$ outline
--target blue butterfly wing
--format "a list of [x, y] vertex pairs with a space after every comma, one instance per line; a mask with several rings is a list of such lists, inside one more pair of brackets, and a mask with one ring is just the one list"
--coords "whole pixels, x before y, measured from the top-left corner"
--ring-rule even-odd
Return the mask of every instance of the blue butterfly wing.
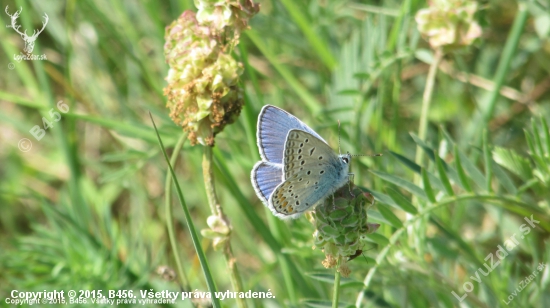
[[251, 175], [251, 180], [254, 188], [258, 197], [267, 205], [269, 198], [276, 187], [282, 182], [283, 172], [282, 173], [283, 168], [282, 165], [269, 162], [260, 161], [256, 164], [252, 170]]
[[287, 135], [290, 130], [296, 129], [306, 131], [325, 143], [328, 143], [314, 131], [296, 117], [281, 109], [271, 105], [265, 105], [262, 109], [258, 118], [257, 137], [258, 147], [262, 160], [280, 164], [283, 162], [284, 147]]

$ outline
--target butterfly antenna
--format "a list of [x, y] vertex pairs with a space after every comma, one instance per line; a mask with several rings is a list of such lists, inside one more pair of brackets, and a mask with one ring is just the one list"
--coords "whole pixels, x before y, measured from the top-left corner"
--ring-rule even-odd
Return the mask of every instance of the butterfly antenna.
[[374, 157], [383, 156], [383, 154], [382, 153], [379, 153], [375, 154], [361, 154], [351, 155], [352, 157], [361, 156], [367, 156]]
[[338, 133], [339, 141], [338, 139], [339, 143], [338, 142], [339, 146], [339, 153], [341, 156], [341, 149], [340, 147], [341, 143], [340, 128], [340, 122], [338, 119]]

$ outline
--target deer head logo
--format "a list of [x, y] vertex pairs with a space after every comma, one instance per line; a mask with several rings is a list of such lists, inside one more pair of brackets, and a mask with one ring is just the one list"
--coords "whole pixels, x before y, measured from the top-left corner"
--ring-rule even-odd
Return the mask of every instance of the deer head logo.
[[43, 27], [37, 33], [35, 29], [30, 37], [26, 33], [26, 29], [23, 33], [18, 29], [22, 26], [16, 24], [16, 21], [22, 11], [22, 7], [11, 16], [8, 11], [8, 7], [7, 5], [5, 11], [7, 15], [11, 17], [11, 26], [17, 33], [21, 35], [25, 43], [24, 51], [28, 54], [33, 52], [34, 46], [35, 41], [40, 33], [44, 30], [48, 22], [49, 18], [47, 14], [44, 14], [44, 18]]

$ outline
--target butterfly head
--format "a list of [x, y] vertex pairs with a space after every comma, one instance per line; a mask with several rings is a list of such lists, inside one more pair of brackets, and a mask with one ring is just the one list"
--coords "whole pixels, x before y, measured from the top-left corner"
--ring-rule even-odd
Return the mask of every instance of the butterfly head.
[[338, 156], [341, 162], [346, 165], [349, 165], [351, 161], [351, 156], [352, 156], [349, 152], [346, 154], [339, 154]]

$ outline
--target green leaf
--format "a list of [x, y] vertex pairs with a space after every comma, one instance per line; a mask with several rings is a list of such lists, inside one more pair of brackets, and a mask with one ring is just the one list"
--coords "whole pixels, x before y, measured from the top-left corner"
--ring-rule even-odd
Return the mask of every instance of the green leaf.
[[516, 187], [511, 179], [501, 167], [497, 164], [495, 164], [494, 166], [493, 164], [493, 169], [495, 176], [498, 180], [499, 182], [510, 194], [515, 195], [517, 194], [517, 189]]
[[545, 165], [546, 165], [543, 158], [538, 154], [533, 141], [534, 138], [528, 130], [524, 129], [524, 132], [526, 139], [527, 144], [532, 158], [534, 159], [538, 169], [546, 170], [545, 169]]
[[317, 114], [321, 109], [321, 105], [317, 99], [308, 90], [294, 75], [287, 67], [279, 63], [279, 61], [270, 48], [260, 39], [260, 35], [253, 29], [250, 29], [244, 32], [248, 37], [279, 73], [283, 78], [307, 106], [312, 113]]
[[490, 193], [492, 192], [492, 177], [493, 173], [492, 164], [493, 161], [491, 157], [491, 153], [489, 149], [488, 140], [488, 133], [486, 129], [485, 129], [483, 133], [482, 144], [485, 164], [486, 186], [485, 185], [486, 190]]
[[436, 201], [434, 193], [429, 180], [428, 175], [425, 168], [422, 168], [422, 182], [424, 189], [424, 191], [430, 202], [435, 203]]
[[447, 176], [447, 174], [444, 162], [437, 154], [436, 157], [436, 165], [438, 173], [442, 183], [443, 183], [445, 190], [448, 196], [454, 196], [454, 192], [452, 188], [451, 184]]
[[[390, 151], [390, 153], [406, 166], [416, 173], [421, 175], [421, 167], [417, 164], [411, 160], [397, 153]], [[432, 174], [433, 173], [428, 172], [428, 176], [430, 180], [430, 182], [434, 184], [434, 186], [443, 191], [447, 190], [444, 183], [438, 178]], [[440, 162], [443, 164], [444, 169], [448, 171], [451, 177], [456, 183], [460, 184], [458, 176], [455, 170], [451, 168], [443, 161]], [[435, 156], [433, 152], [427, 156], [431, 159], [435, 159], [436, 154]], [[448, 177], [447, 180], [448, 182]]]
[[408, 199], [399, 192], [396, 190], [388, 186], [387, 190], [389, 195], [400, 209], [408, 213], [413, 214], [417, 214], [418, 212], [417, 210]]
[[334, 69], [338, 64], [331, 52], [328, 43], [323, 41], [323, 36], [315, 32], [315, 23], [309, 22], [307, 11], [304, 7], [300, 7], [300, 3], [292, 0], [282, 0], [281, 3], [285, 7], [297, 26], [298, 26], [311, 46], [311, 50], [316, 53], [329, 70]]
[[485, 177], [481, 172], [470, 160], [459, 148], [458, 150], [458, 154], [460, 157], [460, 159], [462, 166], [466, 172], [470, 177], [476, 184], [477, 186], [481, 188], [485, 188], [486, 183], [486, 179]]
[[382, 204], [378, 204], [377, 207], [381, 215], [388, 221], [389, 221], [392, 226], [396, 228], [400, 228], [404, 225], [402, 223], [393, 212], [384, 205]]
[[423, 149], [423, 150], [427, 155], [431, 161], [434, 161], [435, 160], [434, 155], [434, 149], [429, 146], [414, 133], [411, 132], [410, 134], [413, 139], [414, 142]]
[[546, 145], [545, 151], [545, 155], [543, 156], [547, 157], [550, 153], [550, 133], [548, 125], [544, 117], [541, 117], [541, 124], [543, 128], [544, 129], [542, 129], [545, 142], [545, 147]]
[[378, 244], [378, 245], [385, 246], [389, 244], [389, 240], [384, 236], [378, 233], [371, 233], [373, 234], [368, 234], [364, 237], [369, 241]]
[[336, 94], [340, 95], [357, 96], [361, 96], [362, 94], [359, 90], [355, 89], [345, 89], [340, 91]]
[[459, 176], [460, 181], [462, 185], [467, 191], [472, 192], [472, 190], [462, 166], [460, 157], [457, 144], [454, 146], [455, 162], [455, 166]]
[[369, 192], [376, 200], [380, 202], [391, 206], [394, 208], [405, 211], [406, 212], [414, 214], [417, 213], [416, 208], [409, 203], [408, 206], [406, 203], [404, 206], [396, 202], [394, 198], [380, 192], [371, 189], [363, 188], [365, 190]]
[[419, 197], [425, 200], [428, 200], [426, 195], [422, 189], [413, 183], [398, 177], [379, 171], [370, 170], [370, 172], [387, 181], [405, 189], [406, 190]]
[[520, 177], [523, 181], [530, 179], [532, 176], [532, 168], [530, 162], [525, 158], [521, 156], [511, 149], [507, 149], [500, 147], [495, 147], [492, 152], [495, 162]]
[[392, 225], [392, 223], [385, 218], [379, 211], [375, 210], [370, 210], [368, 214], [369, 221], [373, 221], [371, 222], [387, 225]]

